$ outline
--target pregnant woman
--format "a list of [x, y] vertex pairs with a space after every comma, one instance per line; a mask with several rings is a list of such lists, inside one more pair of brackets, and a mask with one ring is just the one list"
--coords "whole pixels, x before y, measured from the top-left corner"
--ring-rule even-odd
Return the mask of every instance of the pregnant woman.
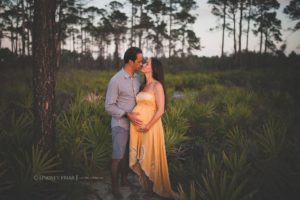
[[132, 124], [130, 126], [130, 157], [129, 164], [131, 169], [139, 176], [139, 180], [143, 187], [151, 193], [155, 193], [160, 196], [173, 199], [177, 199], [177, 194], [172, 190], [169, 178], [168, 166], [165, 147], [164, 134], [161, 118], [164, 112], [165, 106], [165, 98], [164, 77], [162, 65], [156, 58], [150, 58], [143, 66], [141, 71], [145, 74], [145, 83], [143, 84], [141, 92], [136, 97], [137, 104], [132, 112], [139, 113], [139, 118], [144, 124], [140, 126]]

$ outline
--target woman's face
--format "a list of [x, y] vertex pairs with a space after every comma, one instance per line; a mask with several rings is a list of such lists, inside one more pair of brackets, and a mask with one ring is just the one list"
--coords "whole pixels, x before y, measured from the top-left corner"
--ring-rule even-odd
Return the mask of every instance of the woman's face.
[[152, 71], [152, 67], [151, 58], [148, 58], [147, 62], [144, 64], [143, 65], [141, 71], [142, 72], [145, 74], [153, 72]]

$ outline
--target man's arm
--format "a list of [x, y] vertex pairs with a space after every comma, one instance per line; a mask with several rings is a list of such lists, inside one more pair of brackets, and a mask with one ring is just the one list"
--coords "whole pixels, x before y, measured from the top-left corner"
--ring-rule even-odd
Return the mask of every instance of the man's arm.
[[120, 118], [124, 116], [126, 112], [118, 107], [116, 104], [118, 96], [119, 91], [118, 87], [117, 82], [116, 82], [112, 79], [111, 79], [108, 86], [106, 94], [105, 104], [105, 108], [106, 112], [108, 112], [111, 116], [116, 118]]

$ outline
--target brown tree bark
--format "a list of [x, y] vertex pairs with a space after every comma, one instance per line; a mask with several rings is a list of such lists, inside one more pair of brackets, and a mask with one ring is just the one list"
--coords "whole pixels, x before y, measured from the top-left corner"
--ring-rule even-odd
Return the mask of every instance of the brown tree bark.
[[116, 34], [115, 34], [114, 38], [115, 46], [114, 58], [115, 62], [115, 67], [119, 67], [119, 47], [120, 35]]
[[21, 4], [22, 6], [22, 56], [26, 55], [25, 54], [25, 50], [26, 48], [25, 43], [25, 7], [24, 3], [25, 5], [24, 1], [26, 0], [22, 0]]
[[171, 57], [172, 45], [172, 39], [171, 35], [172, 29], [172, 22], [173, 24], [172, 19], [172, 12], [173, 0], [170, 0], [169, 3], [170, 8], [169, 17], [169, 56], [168, 54], [169, 58]]
[[250, 26], [250, 22], [251, 18], [250, 18], [252, 15], [252, 0], [249, 0], [249, 6], [248, 10], [249, 9], [248, 13], [247, 24], [246, 41], [246, 50], [248, 53], [249, 47], [249, 38]]
[[51, 152], [55, 152], [55, 140], [56, 136], [55, 131], [55, 76], [56, 58], [55, 35], [55, 19], [56, 1], [50, 0], [34, 0], [34, 13], [33, 36], [33, 96], [34, 126], [34, 143], [40, 146], [46, 150], [50, 150]]
[[11, 44], [11, 52], [14, 52], [14, 37], [13, 28], [13, 24], [11, 24], [10, 36]]
[[[138, 35], [139, 41], [138, 45], [139, 44], [138, 46], [141, 50], [142, 48], [142, 43], [143, 29], [144, 28], [140, 27], [139, 34]], [[141, 2], [140, 7], [140, 24], [142, 24], [142, 17], [143, 9], [143, 5]]]
[[134, 5], [132, 1], [131, 8], [131, 31], [130, 29], [131, 33], [130, 44], [131, 48], [133, 45], [133, 40], [134, 42], [133, 36], [134, 38], [133, 33], [134, 26], [133, 28], [134, 24]]
[[236, 42], [237, 44], [236, 39], [236, 15], [233, 11], [233, 38], [234, 42], [233, 40], [234, 44], [234, 53], [235, 57], [237, 53], [237, 49], [236, 45], [237, 47]]
[[[260, 31], [260, 47], [259, 52], [261, 55], [262, 51], [263, 39], [263, 33], [262, 20], [260, 23], [260, 28], [261, 26]], [[260, 15], [262, 19], [263, 17], [263, 15], [262, 8], [260, 8]]]
[[266, 54], [267, 53], [268, 45], [268, 32], [266, 29], [265, 35], [264, 48], [264, 53]]
[[[15, 31], [15, 54], [18, 55], [19, 53], [18, 38], [18, 31]], [[19, 27], [19, 15], [18, 13], [16, 20], [16, 29], [20, 28]], [[17, 4], [19, 3], [18, 1]]]
[[[27, 40], [26, 38], [27, 42], [27, 49], [28, 55], [32, 55], [32, 44], [31, 46], [32, 38], [32, 28], [30, 28], [28, 29]], [[33, 2], [27, 2], [27, 6], [26, 10], [28, 10], [29, 19], [32, 19], [33, 17], [33, 12], [32, 8]]]
[[59, 6], [58, 17], [57, 26], [58, 28], [57, 33], [56, 44], [55, 42], [56, 48], [56, 70], [58, 70], [60, 65], [61, 57], [62, 41], [62, 23], [63, 17], [62, 0], [58, 0], [56, 6], [56, 8], [57, 10]]
[[240, 15], [239, 26], [239, 42], [238, 40], [239, 44], [237, 45], [239, 45], [238, 49], [239, 55], [241, 52], [242, 46], [241, 48], [242, 42], [242, 27], [243, 17], [244, 5], [244, 1], [242, 1], [244, 0], [240, 1], [240, 9], [239, 7], [240, 11]]
[[223, 17], [222, 32], [222, 41], [221, 54], [222, 59], [224, 55], [224, 39], [225, 35], [226, 21], [226, 2], [224, 2], [223, 5]]

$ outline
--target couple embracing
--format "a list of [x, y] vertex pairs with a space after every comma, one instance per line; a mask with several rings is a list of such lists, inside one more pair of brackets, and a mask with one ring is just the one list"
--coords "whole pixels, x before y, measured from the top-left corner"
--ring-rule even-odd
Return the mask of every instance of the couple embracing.
[[[112, 192], [115, 198], [120, 199], [122, 198], [119, 188], [119, 179], [118, 174], [121, 173], [121, 185], [128, 186], [129, 184], [127, 177], [129, 168], [137, 174], [141, 185], [147, 190], [149, 195], [153, 194], [172, 199], [177, 199], [178, 195], [172, 190], [169, 178], [169, 173], [165, 147], [164, 132], [161, 118], [165, 109], [165, 97], [166, 91], [164, 85], [164, 75], [161, 62], [155, 58], [149, 58], [146, 63], [143, 63], [143, 55], [142, 50], [136, 47], [132, 47], [127, 49], [124, 55], [124, 67], [112, 77], [109, 83], [107, 90], [105, 104], [105, 109], [112, 117], [111, 125], [112, 129], [112, 163], [111, 168]], [[141, 84], [137, 71], [140, 70], [144, 75], [144, 83]]]

